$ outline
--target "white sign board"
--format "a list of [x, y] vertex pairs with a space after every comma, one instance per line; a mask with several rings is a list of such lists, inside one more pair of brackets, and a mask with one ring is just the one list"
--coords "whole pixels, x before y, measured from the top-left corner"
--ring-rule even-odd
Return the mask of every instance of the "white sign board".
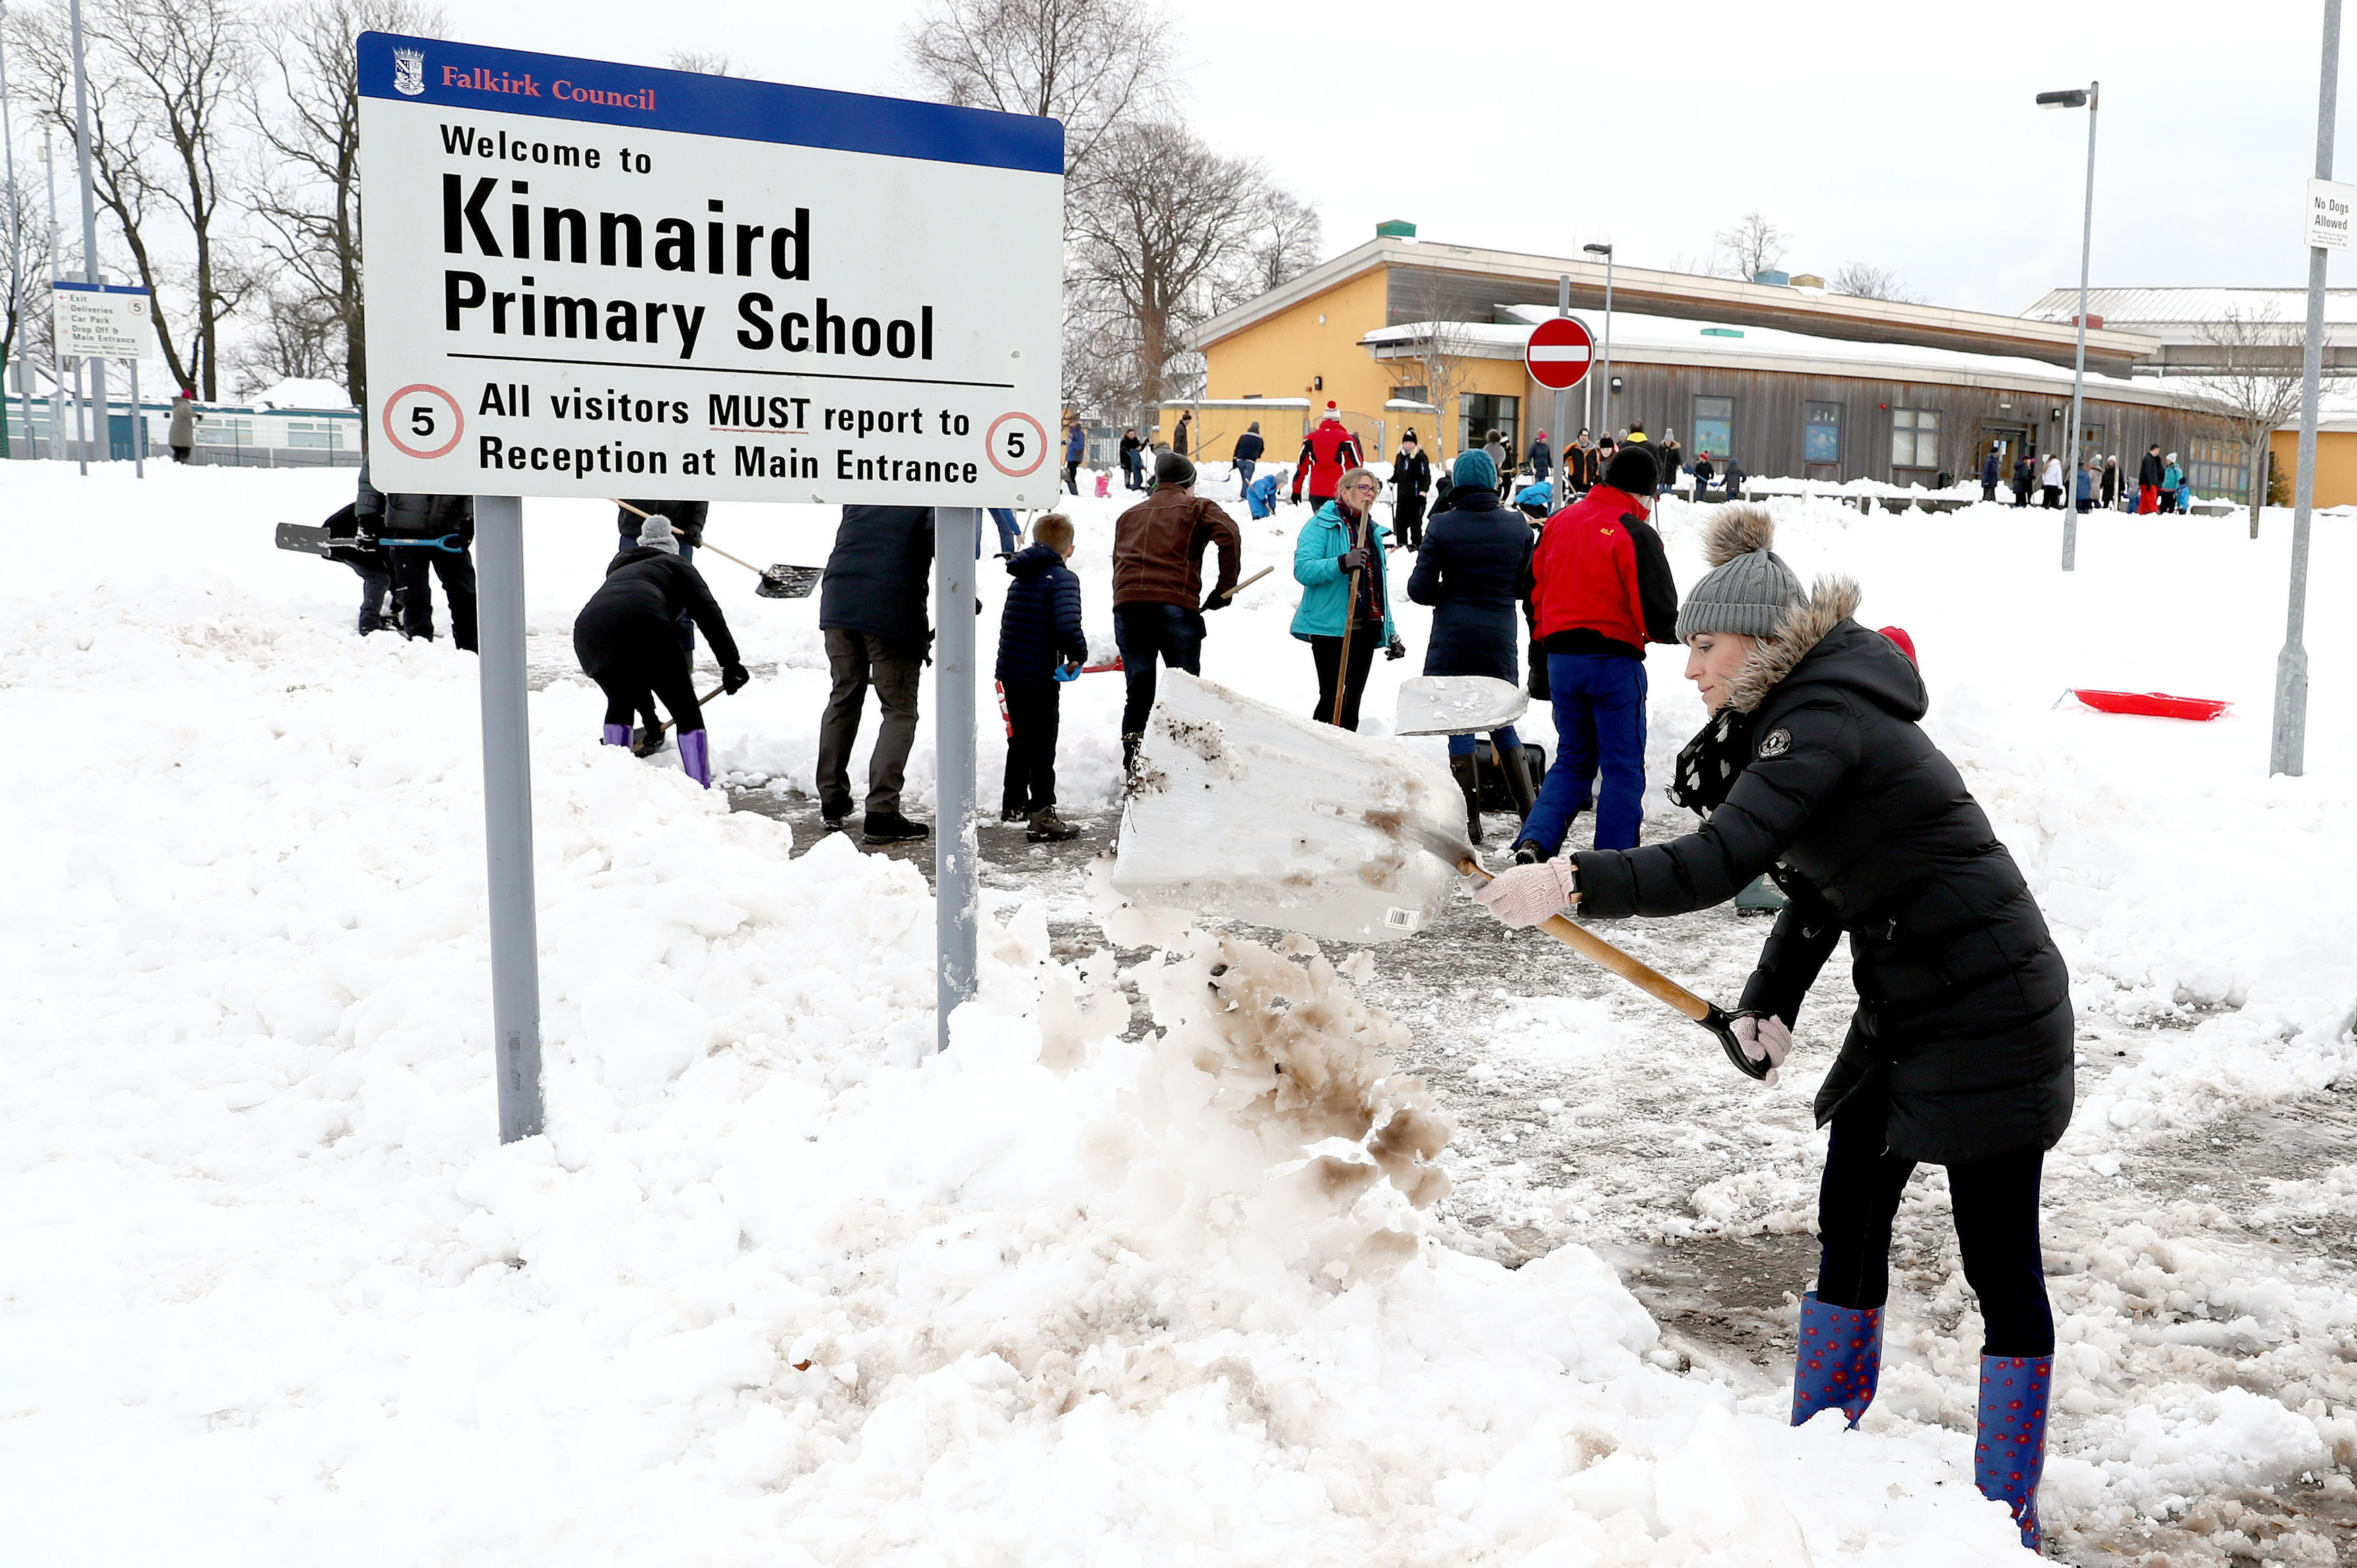
[[54, 281], [51, 285], [56, 353], [59, 359], [138, 360], [147, 354], [153, 336], [152, 302], [149, 291], [143, 287]]
[[978, 505], [1047, 504], [1059, 489], [1063, 131], [1050, 120], [372, 33], [359, 39], [371, 480], [387, 492]]
[[2352, 216], [2357, 214], [2357, 186], [2311, 178], [2307, 183], [2306, 234], [2305, 242], [2309, 248], [2345, 249], [2351, 246]]

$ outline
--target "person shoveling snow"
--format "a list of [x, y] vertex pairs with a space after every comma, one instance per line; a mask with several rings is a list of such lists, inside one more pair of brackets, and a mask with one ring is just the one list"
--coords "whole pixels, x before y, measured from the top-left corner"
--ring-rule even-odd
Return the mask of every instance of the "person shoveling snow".
[[711, 783], [708, 742], [685, 651], [682, 649], [675, 623], [683, 615], [702, 630], [722, 665], [723, 691], [733, 693], [750, 680], [721, 611], [697, 569], [679, 559], [678, 545], [668, 519], [654, 514], [645, 518], [635, 545], [618, 553], [574, 625], [574, 643], [583, 669], [607, 695], [603, 739], [607, 745], [630, 746], [633, 712], [651, 712], [657, 696], [678, 726], [682, 767], [706, 789]]
[[1508, 870], [1475, 896], [1509, 926], [1536, 925], [1573, 904], [1587, 916], [1676, 916], [1725, 902], [1766, 871], [1788, 897], [1744, 993], [1735, 1029], [1753, 1057], [1781, 1066], [1801, 1004], [1843, 932], [1850, 937], [1859, 1003], [1845, 1047], [1814, 1101], [1817, 1122], [1832, 1128], [1820, 1200], [1821, 1262], [1816, 1288], [1803, 1297], [1792, 1420], [1838, 1407], [1854, 1427], [1877, 1391], [1892, 1218], [1917, 1162], [1945, 1165], [1964, 1268], [1984, 1317], [1975, 1483], [2011, 1509], [2029, 1547], [2040, 1541], [2036, 1508], [2055, 1339], [2040, 1251], [2038, 1205], [2043, 1159], [2071, 1122], [2073, 1017], [2065, 965], [2019, 870], [1953, 766], [1918, 726], [1928, 703], [1920, 673], [1890, 639], [1853, 620], [1860, 589], [1846, 578], [1821, 578], [1808, 596], [1770, 551], [1774, 532], [1764, 511], [1729, 508], [1711, 524], [1706, 552], [1713, 569], [1688, 592], [1676, 628], [1712, 720], [1690, 750], [1709, 818], [1698, 831], [1662, 844], [1585, 853]]

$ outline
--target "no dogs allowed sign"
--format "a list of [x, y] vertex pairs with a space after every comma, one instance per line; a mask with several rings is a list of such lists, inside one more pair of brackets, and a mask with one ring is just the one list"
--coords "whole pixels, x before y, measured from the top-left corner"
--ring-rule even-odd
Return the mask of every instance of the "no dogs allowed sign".
[[1050, 120], [372, 33], [359, 39], [371, 480], [387, 492], [975, 505], [1045, 504], [1058, 488], [1052, 434], [1059, 404], [1063, 146], [1061, 125]]

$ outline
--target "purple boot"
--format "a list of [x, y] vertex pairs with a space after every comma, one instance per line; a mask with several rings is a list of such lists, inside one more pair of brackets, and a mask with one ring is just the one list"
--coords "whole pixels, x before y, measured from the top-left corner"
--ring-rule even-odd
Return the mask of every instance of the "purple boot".
[[1801, 1425], [1820, 1410], [1838, 1407], [1847, 1415], [1849, 1426], [1855, 1427], [1870, 1403], [1878, 1387], [1882, 1347], [1883, 1308], [1850, 1309], [1822, 1303], [1813, 1291], [1803, 1297], [1793, 1393], [1792, 1425]]
[[2035, 1505], [2044, 1458], [2052, 1357], [2023, 1358], [1984, 1355], [1981, 1359], [1977, 1441], [1975, 1455], [1975, 1480], [1983, 1496], [2006, 1503], [2021, 1530], [2023, 1545], [2032, 1551], [2040, 1550], [2041, 1533]]
[[628, 725], [607, 724], [603, 728], [602, 745], [630, 746], [631, 740], [631, 731]]
[[683, 770], [704, 787], [710, 788], [711, 777], [708, 757], [708, 731], [698, 729], [681, 732], [678, 737], [679, 749]]

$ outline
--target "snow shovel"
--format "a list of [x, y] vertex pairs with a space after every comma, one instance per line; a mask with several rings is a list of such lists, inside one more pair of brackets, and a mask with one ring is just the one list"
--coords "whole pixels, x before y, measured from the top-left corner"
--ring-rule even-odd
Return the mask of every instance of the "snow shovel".
[[[1463, 796], [1450, 774], [1401, 748], [1291, 714], [1179, 671], [1166, 671], [1130, 780], [1111, 883], [1134, 898], [1336, 940], [1373, 943], [1405, 940], [1434, 922], [1457, 874], [1490, 879], [1463, 834]], [[1769, 1064], [1749, 1059], [1733, 1036], [1731, 1015], [1559, 914], [1539, 929], [1710, 1030], [1740, 1071], [1763, 1079]]]
[[[707, 542], [698, 543], [695, 548], [712, 553], [756, 573], [762, 579], [756, 590], [757, 596], [774, 598], [798, 598], [809, 596], [823, 575], [822, 568], [778, 564], [763, 569]], [[614, 503], [620, 509], [642, 519], [651, 515], [616, 498]]]

